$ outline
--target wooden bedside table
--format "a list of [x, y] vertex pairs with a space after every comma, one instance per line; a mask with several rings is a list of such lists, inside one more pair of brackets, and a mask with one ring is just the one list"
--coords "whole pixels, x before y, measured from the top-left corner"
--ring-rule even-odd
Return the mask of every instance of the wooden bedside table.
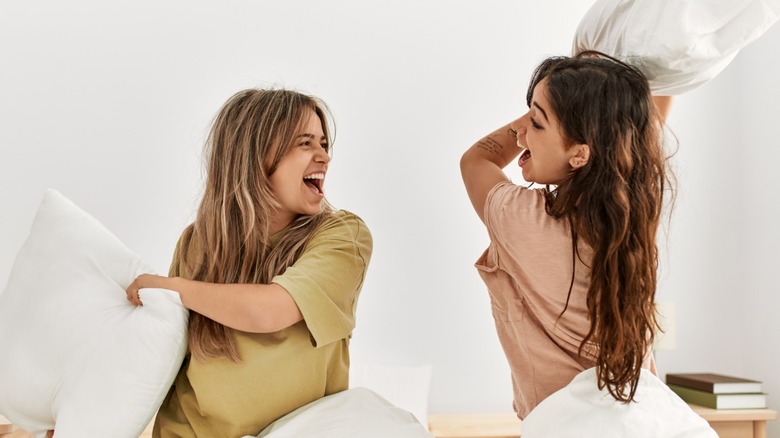
[[429, 430], [436, 438], [518, 438], [521, 422], [514, 413], [506, 413], [502, 414], [428, 414]]
[[13, 425], [4, 416], [0, 415], [0, 438], [4, 435], [9, 434], [15, 429]]
[[766, 421], [777, 419], [777, 412], [770, 409], [753, 409], [717, 410], [696, 405], [690, 404], [691, 408], [698, 414], [708, 421], [710, 425], [718, 434], [720, 438], [766, 438]]

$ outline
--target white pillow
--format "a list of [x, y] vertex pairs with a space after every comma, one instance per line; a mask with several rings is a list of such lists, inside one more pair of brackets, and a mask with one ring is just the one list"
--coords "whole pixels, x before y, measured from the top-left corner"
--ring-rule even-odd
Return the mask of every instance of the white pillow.
[[[334, 438], [357, 437], [386, 438], [433, 438], [426, 428], [422, 426], [412, 414], [395, 406], [368, 388], [356, 387], [322, 398], [295, 410], [277, 420], [261, 431], [257, 438]], [[256, 438], [249, 435], [242, 438]]]
[[29, 236], [18, 253], [6, 287], [0, 298], [0, 344], [4, 353], [0, 365], [0, 413], [16, 425], [41, 438], [48, 429], [56, 428], [56, 438], [87, 437], [138, 437], [151, 420], [171, 385], [186, 352], [188, 311], [183, 307], [177, 293], [167, 290], [143, 289], [140, 295], [145, 306], [135, 307], [126, 300], [125, 289], [138, 274], [153, 270], [95, 219], [54, 190], [48, 190], [36, 214]]
[[678, 95], [691, 90], [715, 77], [729, 64], [741, 49], [760, 36], [780, 18], [780, 0], [678, 0], [670, 1], [648, 0], [597, 0], [583, 17], [575, 33], [572, 50], [573, 54], [586, 50], [597, 50], [620, 59], [637, 67], [647, 76], [653, 93], [659, 95]]
[[545, 399], [531, 411], [521, 424], [521, 437], [526, 438], [588, 437], [613, 438], [717, 438], [717, 434], [702, 417], [697, 414], [664, 383], [649, 371], [642, 369], [634, 401], [627, 404], [616, 401], [605, 388], [598, 390], [596, 368], [590, 368], [580, 373], [566, 386]]

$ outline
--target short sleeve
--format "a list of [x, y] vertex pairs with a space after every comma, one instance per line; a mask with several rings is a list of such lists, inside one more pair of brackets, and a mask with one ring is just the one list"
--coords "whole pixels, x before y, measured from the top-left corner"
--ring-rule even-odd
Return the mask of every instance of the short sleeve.
[[[483, 216], [491, 241], [495, 243], [502, 243], [523, 238], [523, 236], [536, 236], [538, 229], [543, 223], [547, 217], [545, 212], [544, 201], [541, 190], [532, 190], [506, 181], [498, 184], [488, 193]], [[505, 235], [508, 231], [512, 235]]]
[[597, 0], [581, 20], [575, 34], [572, 50], [573, 54], [586, 50], [596, 50], [615, 57], [639, 68], [648, 78], [652, 92], [657, 95], [678, 95], [693, 89], [717, 76], [734, 58], [741, 49], [762, 35], [780, 16], [780, 0], [679, 0], [668, 2], [653, 0]]
[[302, 312], [303, 317], [315, 343], [318, 347], [349, 337], [355, 325], [355, 308], [372, 252], [372, 237], [366, 225], [358, 216], [342, 210], [335, 213], [332, 218], [325, 222], [308, 243], [303, 253], [295, 263], [286, 269], [284, 273], [273, 278], [272, 282], [284, 287], [291, 295]]

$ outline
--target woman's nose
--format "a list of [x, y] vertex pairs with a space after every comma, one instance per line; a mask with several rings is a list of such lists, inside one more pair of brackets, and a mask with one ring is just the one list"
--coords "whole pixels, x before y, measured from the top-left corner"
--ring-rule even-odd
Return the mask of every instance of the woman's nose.
[[315, 162], [324, 163], [328, 164], [331, 158], [326, 149], [322, 148], [315, 154], [314, 158]]
[[515, 135], [518, 146], [521, 147], [524, 142], [524, 138], [527, 132], [528, 120], [527, 114], [519, 118], [510, 124], [510, 128], [511, 127]]
[[529, 113], [524, 114], [524, 115], [513, 122], [514, 128], [519, 133], [525, 134], [530, 123], [530, 117]]

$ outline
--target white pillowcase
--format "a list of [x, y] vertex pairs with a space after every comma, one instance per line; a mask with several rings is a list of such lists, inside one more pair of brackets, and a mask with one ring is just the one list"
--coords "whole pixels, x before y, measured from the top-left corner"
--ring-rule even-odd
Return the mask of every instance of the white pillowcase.
[[147, 288], [140, 292], [144, 306], [135, 307], [126, 300], [125, 289], [138, 274], [154, 271], [95, 219], [54, 190], [48, 190], [37, 212], [29, 236], [18, 253], [5, 290], [0, 296], [0, 343], [3, 347], [3, 357], [0, 361], [0, 413], [16, 425], [41, 438], [47, 429], [56, 429], [56, 438], [111, 437], [138, 437], [155, 414], [174, 379], [186, 351], [188, 312], [174, 291]]
[[678, 0], [670, 1], [648, 0], [597, 0], [581, 20], [575, 34], [572, 50], [573, 54], [586, 50], [597, 50], [622, 60], [637, 67], [647, 76], [653, 93], [657, 95], [678, 95], [691, 90], [715, 77], [729, 64], [741, 49], [759, 37], [780, 18], [780, 0]]
[[590, 368], [580, 373], [566, 386], [545, 399], [531, 411], [521, 424], [521, 438], [589, 437], [612, 438], [718, 438], [717, 434], [702, 417], [697, 414], [664, 383], [649, 371], [642, 369], [635, 396], [635, 401], [627, 404], [616, 401], [605, 388], [598, 390], [596, 368]]
[[[433, 438], [426, 428], [422, 426], [412, 414], [395, 406], [371, 390], [361, 387], [355, 387], [317, 400], [282, 417], [261, 431], [257, 438], [334, 438], [357, 437], [386, 438]], [[254, 438], [249, 435], [242, 438]]]

